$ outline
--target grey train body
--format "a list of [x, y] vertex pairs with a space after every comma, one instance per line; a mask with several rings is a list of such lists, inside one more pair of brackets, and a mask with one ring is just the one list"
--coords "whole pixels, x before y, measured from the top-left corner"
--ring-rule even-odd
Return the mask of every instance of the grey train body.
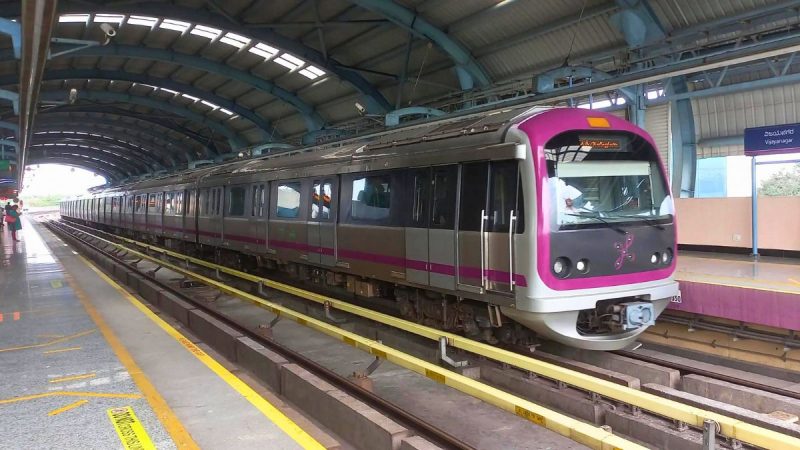
[[[587, 248], [599, 272], [608, 251], [591, 243], [592, 239], [617, 240], [619, 235], [599, 222], [585, 229], [541, 234], [535, 165], [537, 146], [517, 125], [550, 110], [515, 110], [450, 119], [259, 158], [198, 169], [102, 190], [86, 197], [61, 202], [61, 216], [187, 251], [212, 252], [223, 262], [280, 269], [297, 279], [349, 291], [363, 298], [386, 297], [395, 301], [404, 318], [457, 331], [491, 342], [524, 343], [535, 339], [534, 333], [577, 347], [600, 350], [619, 349], [631, 343], [679, 292], [670, 274], [657, 279], [576, 289], [553, 289], [540, 274], [538, 245], [548, 239], [552, 248], [569, 247], [564, 255]], [[633, 249], [649, 255], [650, 248], [674, 248], [674, 229], [671, 222], [657, 228], [639, 222], [621, 225], [638, 237]], [[652, 269], [644, 256], [637, 261], [625, 261], [625, 270], [642, 273]], [[635, 311], [649, 315], [638, 327], [629, 324]]]

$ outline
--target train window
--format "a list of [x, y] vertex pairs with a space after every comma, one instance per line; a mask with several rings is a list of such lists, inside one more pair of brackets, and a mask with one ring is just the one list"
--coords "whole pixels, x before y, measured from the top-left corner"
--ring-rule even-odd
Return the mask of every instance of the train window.
[[295, 218], [299, 215], [301, 183], [297, 182], [293, 182], [289, 183], [282, 183], [278, 185], [277, 201], [276, 216], [280, 218]]
[[227, 202], [227, 215], [233, 217], [239, 217], [244, 216], [245, 212], [246, 190], [245, 186], [234, 186], [229, 188]]
[[256, 214], [260, 217], [264, 217], [265, 213], [265, 201], [266, 197], [265, 190], [265, 185], [261, 184], [259, 188], [258, 210], [258, 214]]
[[321, 209], [321, 219], [330, 219], [331, 215], [332, 189], [332, 183], [329, 181], [325, 181], [322, 188]]
[[481, 215], [483, 210], [485, 213], [488, 175], [488, 170], [487, 163], [463, 164], [462, 168], [461, 191], [460, 208], [459, 231], [480, 231], [482, 219]]
[[319, 205], [320, 201], [321, 189], [321, 185], [319, 181], [314, 181], [311, 194], [311, 219], [320, 219], [320, 207]]
[[222, 214], [223, 205], [222, 188], [218, 188], [214, 190], [216, 194], [215, 200], [216, 198], [216, 203], [215, 214], [218, 216]]
[[358, 178], [353, 180], [352, 189], [351, 218], [358, 220], [383, 220], [390, 218], [391, 204], [391, 184], [390, 182], [391, 176], [388, 174]]
[[509, 232], [511, 210], [516, 212], [517, 196], [518, 166], [517, 161], [504, 161], [491, 164], [491, 181], [489, 203], [489, 227], [488, 231], [495, 232]]
[[328, 181], [321, 184], [319, 181], [315, 181], [313, 185], [311, 200], [312, 204], [311, 209], [311, 219], [326, 220], [330, 218], [330, 210], [332, 195], [332, 184]]
[[170, 215], [174, 214], [175, 210], [175, 192], [169, 192], [165, 194], [164, 211], [164, 215]]
[[457, 166], [445, 166], [433, 168], [432, 193], [431, 228], [440, 229], [453, 229], [455, 221], [455, 215], [457, 184]]
[[430, 184], [429, 169], [416, 170], [411, 173], [413, 184], [413, 188], [411, 216], [411, 223], [412, 227], [425, 228], [429, 227], [427, 218], [428, 214], [429, 195], [428, 193]]
[[183, 201], [184, 193], [181, 191], [175, 193], [175, 199], [174, 214], [177, 215], [182, 215], [184, 211], [184, 205]]
[[258, 213], [259, 185], [251, 185], [251, 217], [257, 217]]
[[150, 208], [151, 209], [156, 207], [156, 194], [149, 194], [148, 201], [148, 208]]

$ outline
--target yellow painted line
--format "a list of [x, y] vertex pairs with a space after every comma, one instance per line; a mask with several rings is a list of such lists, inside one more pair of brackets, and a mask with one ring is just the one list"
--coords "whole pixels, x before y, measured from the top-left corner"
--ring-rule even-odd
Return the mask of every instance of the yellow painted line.
[[48, 416], [54, 416], [81, 406], [89, 402], [87, 401], [89, 400], [83, 399], [75, 402], [53, 410], [48, 413]]
[[[570, 417], [540, 405], [433, 364], [354, 333], [350, 332], [282, 306], [264, 301], [258, 297], [166, 262], [135, 251], [130, 252], [154, 261], [169, 269], [189, 276], [249, 302], [268, 307], [272, 312], [291, 319], [362, 350], [396, 364], [505, 410], [592, 448], [605, 450], [626, 449], [645, 449], [640, 445], [616, 435], [606, 430]], [[200, 349], [154, 314], [150, 309], [131, 296], [119, 285], [109, 280], [141, 310], [155, 321], [169, 328], [168, 332], [173, 335], [188, 349], [199, 358], [203, 357], [220, 370], [228, 372]], [[96, 272], [106, 280], [107, 276], [95, 268]], [[257, 393], [253, 393], [257, 398], [261, 398]], [[239, 381], [243, 387], [248, 387]]]
[[242, 396], [265, 416], [305, 449], [325, 449], [322, 445], [268, 401], [198, 347], [178, 331], [159, 317], [122, 287], [86, 259], [79, 255], [81, 260], [103, 279], [170, 336], [177, 341], [187, 350]]
[[113, 408], [106, 411], [118, 435], [123, 446], [127, 450], [154, 450], [156, 449], [149, 436], [141, 423], [130, 406]]
[[[200, 449], [169, 406], [136, 363], [131, 355], [108, 326], [105, 321], [89, 300], [85, 291], [75, 282], [70, 274], [65, 273], [65, 280], [70, 286], [90, 317], [97, 326], [112, 349], [150, 405], [158, 418], [179, 449]], [[83, 258], [79, 256], [81, 260], [94, 270], [93, 266]]]
[[[636, 406], [656, 414], [701, 428], [707, 418], [720, 424], [721, 434], [764, 448], [800, 448], [800, 439], [750, 424], [743, 421], [604, 380], [572, 370], [440, 330], [350, 304], [346, 302], [229, 268], [123, 237], [115, 236], [126, 242], [167, 255], [244, 279], [261, 283], [266, 286], [319, 303], [327, 304], [337, 309], [354, 314], [437, 341], [442, 337], [446, 338], [449, 345], [552, 379], [559, 380], [569, 385], [593, 392], [605, 397]], [[213, 286], [223, 291], [298, 321], [304, 321], [307, 325], [348, 342], [356, 337], [360, 339], [366, 338], [333, 327], [326, 323], [300, 314], [293, 310], [267, 301], [252, 294], [227, 286], [222, 283], [114, 242], [92, 235], [96, 239], [117, 247], [126, 249], [132, 254]], [[88, 235], [82, 230], [66, 225], [71, 228]]]
[[45, 351], [41, 353], [45, 354], [52, 354], [65, 352], [79, 350], [83, 348], [78, 346], [79, 347], [72, 347], [60, 349]]
[[45, 347], [61, 343], [80, 337], [93, 333], [97, 330], [94, 329], [90, 329], [70, 335], [50, 340], [50, 341], [42, 343], [0, 349], [0, 353], [5, 352], [15, 351], [28, 349]]
[[78, 375], [59, 378], [48, 380], [49, 383], [56, 383], [83, 379], [92, 378], [96, 376], [96, 374], [94, 373], [88, 373], [86, 374]]
[[63, 396], [66, 397], [75, 397], [118, 398], [135, 399], [142, 398], [142, 395], [137, 393], [112, 393], [90, 392], [62, 391], [53, 391], [49, 392], [11, 398], [7, 399], [0, 399], [0, 405], [20, 402], [34, 400], [42, 398]]

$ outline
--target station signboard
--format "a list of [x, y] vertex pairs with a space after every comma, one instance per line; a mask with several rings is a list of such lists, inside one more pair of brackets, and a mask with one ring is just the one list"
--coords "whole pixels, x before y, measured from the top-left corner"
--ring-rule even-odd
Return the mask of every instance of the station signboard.
[[745, 128], [744, 143], [745, 155], [750, 156], [754, 156], [787, 153], [800, 153], [800, 124], [787, 124], [780, 125], [750, 128]]

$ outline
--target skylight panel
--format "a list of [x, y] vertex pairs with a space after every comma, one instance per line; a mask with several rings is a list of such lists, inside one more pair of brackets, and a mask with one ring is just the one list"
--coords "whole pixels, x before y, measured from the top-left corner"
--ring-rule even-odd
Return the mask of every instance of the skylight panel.
[[250, 43], [250, 39], [246, 37], [232, 33], [228, 33], [219, 40], [222, 42], [231, 45], [238, 48], [242, 48]]
[[155, 25], [158, 21], [158, 19], [154, 17], [142, 16], [137, 16], [131, 15], [129, 18], [127, 23], [133, 25], [147, 26], [151, 27]]
[[159, 26], [161, 28], [182, 32], [185, 32], [191, 25], [190, 23], [169, 19], [164, 19]]
[[325, 74], [324, 71], [314, 66], [310, 65], [300, 71], [301, 74], [312, 80], [317, 78]]
[[304, 65], [305, 63], [304, 61], [287, 53], [283, 53], [283, 54], [273, 60], [275, 62], [291, 70], [294, 70]]
[[210, 39], [214, 39], [218, 37], [221, 32], [221, 30], [215, 28], [209, 27], [202, 25], [197, 25], [189, 32], [192, 34], [201, 36], [206, 37]]
[[172, 94], [175, 95], [179, 94], [178, 93], [177, 91], [169, 90], [171, 89], [161, 88], [157, 88], [159, 89]]
[[88, 21], [90, 15], [86, 14], [68, 14], [59, 16], [59, 23], [80, 23]]
[[124, 21], [125, 16], [117, 14], [96, 14], [94, 18], [94, 22], [109, 23], [115, 23], [120, 24]]
[[233, 114], [233, 112], [224, 108], [219, 108], [218, 112], [219, 111], [229, 116], [232, 116]]
[[201, 103], [213, 109], [216, 109], [221, 108], [218, 105], [208, 102], [204, 100], [201, 100]]
[[257, 55], [264, 57], [266, 59], [271, 59], [274, 55], [278, 53], [278, 49], [270, 46], [263, 43], [259, 43], [252, 47], [248, 51]]
[[180, 94], [185, 98], [186, 98], [195, 102], [199, 100], [199, 98], [186, 94]]

